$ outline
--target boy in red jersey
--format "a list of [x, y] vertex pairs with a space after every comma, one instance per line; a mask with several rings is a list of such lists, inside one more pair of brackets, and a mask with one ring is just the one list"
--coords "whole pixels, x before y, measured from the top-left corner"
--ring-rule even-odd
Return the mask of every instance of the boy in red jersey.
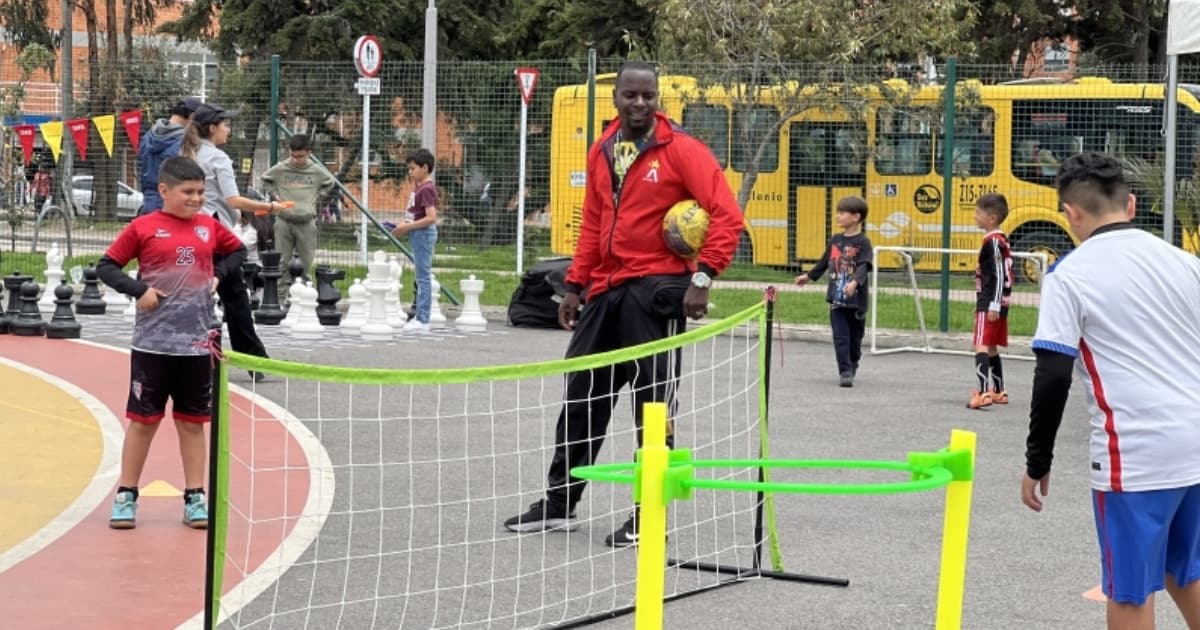
[[1006, 218], [1009, 210], [1006, 198], [1000, 194], [992, 193], [981, 196], [977, 202], [975, 212], [976, 223], [985, 233], [978, 257], [975, 275], [976, 285], [976, 307], [973, 340], [977, 386], [966, 406], [971, 409], [978, 409], [994, 404], [1008, 404], [1008, 395], [1004, 386], [1000, 346], [1007, 346], [1008, 336], [1007, 320], [1012, 290], [1012, 258], [1008, 240], [999, 228]]
[[[137, 217], [121, 232], [97, 265], [97, 274], [108, 286], [137, 300], [138, 309], [131, 346], [131, 382], [126, 415], [131, 420], [124, 440], [120, 478], [110, 518], [110, 528], [129, 529], [135, 526], [137, 486], [153, 438], [164, 415], [168, 398], [173, 401], [173, 414], [178, 434], [185, 481], [183, 522], [194, 529], [206, 528], [208, 517], [203, 484], [205, 464], [205, 438], [203, 424], [210, 419], [212, 393], [209, 331], [212, 325], [213, 297], [219, 279], [240, 272], [246, 251], [239, 238], [216, 219], [200, 211], [204, 201], [205, 172], [190, 158], [174, 157], [164, 161], [159, 173], [159, 191], [163, 200], [162, 211]], [[136, 279], [126, 276], [121, 268], [136, 258], [140, 276]], [[214, 255], [225, 257], [214, 267]]]

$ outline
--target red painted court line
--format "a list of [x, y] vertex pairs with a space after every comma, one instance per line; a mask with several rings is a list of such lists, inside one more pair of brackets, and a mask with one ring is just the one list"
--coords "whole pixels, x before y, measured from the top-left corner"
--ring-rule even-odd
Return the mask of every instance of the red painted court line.
[[[182, 525], [182, 499], [145, 497], [139, 500], [138, 525], [134, 531], [113, 531], [106, 526], [110, 504], [104, 501], [88, 517], [55, 542], [0, 575], [0, 625], [32, 630], [134, 628], [150, 630], [174, 628], [203, 609], [205, 533]], [[254, 527], [254, 540], [247, 540], [248, 527], [232, 514], [227, 549], [236, 562], [255, 569], [277, 548], [303, 509], [309, 490], [309, 476], [303, 451], [280, 422], [270, 421], [266, 411], [257, 407], [252, 429], [245, 413], [251, 402], [234, 394], [230, 445], [235, 457], [249, 462], [252, 437], [255, 469], [286, 465], [288, 470], [253, 474], [235, 462], [230, 465], [231, 501], [244, 506], [255, 488], [253, 519], [269, 521]], [[123, 420], [128, 388], [128, 355], [120, 351], [64, 341], [0, 336], [0, 356], [40, 369], [72, 383], [96, 397]], [[183, 481], [174, 426], [162, 426], [156, 436], [142, 478], [143, 485], [160, 478], [178, 487]], [[232, 589], [244, 576], [233, 566], [225, 568], [225, 589]]]

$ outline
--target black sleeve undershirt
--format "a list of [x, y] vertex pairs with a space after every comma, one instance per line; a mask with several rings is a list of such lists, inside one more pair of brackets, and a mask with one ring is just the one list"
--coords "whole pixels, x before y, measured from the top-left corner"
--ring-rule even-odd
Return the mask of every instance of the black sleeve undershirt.
[[97, 277], [108, 286], [121, 293], [137, 299], [143, 295], [148, 288], [146, 284], [135, 278], [131, 278], [122, 271], [122, 267], [107, 256], [102, 256], [96, 267]]
[[1075, 358], [1065, 354], [1042, 349], [1034, 349], [1037, 360], [1034, 375], [1030, 411], [1029, 433], [1027, 438], [1026, 459], [1027, 474], [1034, 479], [1040, 479], [1050, 472], [1056, 435], [1060, 425], [1071, 385]]

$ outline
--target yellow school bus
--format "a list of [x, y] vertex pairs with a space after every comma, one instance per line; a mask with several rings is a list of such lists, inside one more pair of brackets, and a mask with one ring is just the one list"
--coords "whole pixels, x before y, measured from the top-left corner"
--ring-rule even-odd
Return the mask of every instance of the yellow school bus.
[[[1009, 199], [1010, 215], [1002, 227], [1016, 251], [1042, 251], [1053, 261], [1076, 244], [1058, 207], [1054, 183], [1059, 162], [1081, 151], [1102, 151], [1148, 164], [1160, 163], [1164, 145], [1163, 84], [1124, 84], [1100, 78], [1080, 78], [1070, 82], [1022, 82], [994, 85], [960, 81], [953, 159], [953, 187], [944, 191], [941, 86], [910, 86], [902, 81], [854, 89], [843, 97], [852, 106], [829, 106], [830, 87], [823, 88], [826, 101], [781, 121], [780, 102], [769, 89], [751, 106], [736, 106], [722, 87], [700, 86], [689, 76], [660, 76], [660, 108], [708, 145], [724, 167], [735, 194], [758, 157], [757, 177], [744, 210], [748, 227], [740, 253], [758, 265], [801, 266], [819, 258], [830, 234], [837, 230], [833, 217], [837, 200], [846, 195], [862, 195], [870, 205], [866, 232], [876, 246], [942, 247], [944, 197], [951, 197], [951, 249], [976, 249], [982, 233], [974, 223], [974, 203], [983, 193], [1001, 192]], [[550, 214], [553, 251], [570, 256], [578, 233], [585, 182], [587, 86], [563, 86], [555, 92], [552, 117]], [[1182, 85], [1179, 90], [1177, 177], [1192, 177], [1200, 127], [1200, 86]], [[611, 97], [616, 75], [597, 77], [594, 138], [615, 115]], [[1148, 228], [1161, 228], [1161, 215], [1153, 213], [1160, 190], [1143, 190], [1134, 182], [1139, 198], [1139, 220]], [[974, 270], [973, 256], [951, 256], [952, 270]], [[918, 258], [918, 269], [939, 269], [940, 256]], [[1184, 246], [1194, 251], [1194, 235], [1185, 235]], [[898, 265], [898, 260], [879, 260], [880, 266]], [[789, 94], [805, 93], [792, 85]]]

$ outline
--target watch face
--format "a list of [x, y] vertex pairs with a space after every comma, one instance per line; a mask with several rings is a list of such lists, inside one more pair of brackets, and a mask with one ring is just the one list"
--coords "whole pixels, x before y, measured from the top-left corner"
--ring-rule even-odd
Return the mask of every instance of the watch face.
[[692, 277], [692, 284], [699, 288], [708, 288], [711, 284], [711, 278], [706, 274], [702, 272], [695, 272]]

